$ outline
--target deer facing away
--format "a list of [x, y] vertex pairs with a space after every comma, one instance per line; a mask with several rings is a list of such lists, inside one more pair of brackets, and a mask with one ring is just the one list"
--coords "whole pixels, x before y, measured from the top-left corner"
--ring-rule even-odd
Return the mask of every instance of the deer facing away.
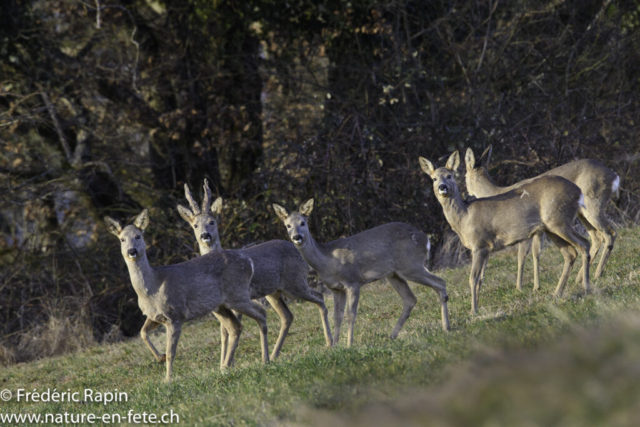
[[[266, 315], [262, 308], [251, 302], [249, 291], [249, 285], [253, 272], [252, 261], [240, 251], [225, 251], [215, 253], [177, 264], [152, 268], [147, 258], [143, 234], [149, 222], [147, 209], [137, 216], [133, 224], [123, 228], [119, 222], [109, 217], [104, 218], [109, 232], [115, 235], [121, 241], [121, 253], [127, 266], [132, 284], [138, 297], [138, 303], [146, 319], [141, 331], [141, 337], [158, 362], [166, 362], [166, 380], [170, 381], [182, 323], [191, 319], [203, 316], [215, 310], [230, 332], [230, 344], [222, 368], [231, 366], [242, 328], [231, 310], [235, 310], [256, 320], [260, 327], [263, 364], [269, 362]], [[166, 354], [160, 354], [149, 339], [148, 334], [161, 325], [165, 325], [167, 334]]]
[[[319, 308], [327, 347], [332, 345], [332, 337], [328, 319], [328, 312], [321, 293], [310, 288], [307, 283], [308, 267], [292, 243], [281, 240], [273, 240], [241, 250], [241, 252], [253, 261], [254, 272], [250, 285], [250, 293], [252, 299], [265, 297], [281, 319], [281, 326], [278, 338], [270, 358], [277, 359], [294, 317], [285, 301], [283, 292], [287, 292], [294, 297], [314, 304]], [[201, 207], [197, 204], [187, 185], [185, 183], [185, 195], [191, 208], [178, 205], [178, 210], [182, 218], [190, 224], [196, 237], [202, 255], [222, 250], [217, 227], [218, 220], [222, 209], [222, 198], [217, 198], [210, 207], [211, 191], [205, 179], [204, 186], [204, 196]], [[226, 329], [221, 322], [221, 330], [223, 349], [226, 342]]]
[[438, 293], [441, 305], [442, 326], [445, 331], [449, 330], [446, 284], [444, 280], [430, 273], [424, 266], [428, 249], [429, 241], [426, 235], [411, 225], [400, 223], [389, 223], [360, 233], [323, 244], [316, 242], [310, 233], [307, 220], [313, 209], [314, 198], [302, 203], [297, 212], [290, 213], [285, 207], [277, 204], [272, 205], [277, 216], [284, 222], [289, 236], [304, 259], [319, 275], [324, 284], [334, 293], [334, 346], [339, 340], [340, 329], [346, 307], [348, 327], [347, 345], [351, 346], [353, 342], [353, 335], [361, 286], [385, 277], [402, 298], [403, 310], [391, 334], [391, 338], [397, 337], [417, 301], [407, 282], [412, 281], [432, 288]]
[[[606, 207], [613, 193], [618, 192], [620, 181], [619, 176], [600, 162], [595, 160], [585, 159], [571, 162], [550, 170], [539, 176], [560, 176], [567, 179], [577, 185], [583, 193], [585, 208], [578, 212], [578, 217], [586, 229], [591, 239], [591, 247], [590, 256], [593, 263], [600, 249], [604, 247], [595, 275], [596, 279], [600, 277], [612, 250], [616, 237], [616, 232], [606, 216]], [[488, 197], [507, 192], [537, 178], [528, 179], [507, 187], [500, 187], [494, 184], [487, 171], [492, 152], [491, 144], [476, 162], [472, 149], [468, 149], [465, 158], [466, 168], [466, 186], [469, 194], [478, 197]], [[540, 248], [540, 234], [533, 237], [532, 252], [534, 263], [534, 290], [539, 288], [538, 264]], [[522, 272], [527, 250], [526, 242], [522, 242], [519, 247], [518, 256], [518, 273], [517, 288], [522, 290]], [[580, 273], [575, 280], [579, 280]]]
[[577, 186], [564, 178], [553, 176], [542, 177], [502, 195], [463, 202], [453, 174], [460, 164], [460, 154], [456, 150], [449, 158], [445, 167], [436, 169], [430, 161], [422, 157], [419, 159], [422, 170], [433, 179], [434, 192], [443, 209], [447, 221], [460, 238], [463, 245], [472, 251], [472, 264], [470, 278], [472, 312], [477, 313], [479, 291], [482, 284], [482, 276], [490, 252], [515, 244], [530, 238], [537, 233], [546, 232], [555, 245], [560, 249], [564, 259], [564, 268], [554, 295], [561, 296], [578, 253], [582, 255], [584, 290], [589, 291], [589, 242], [572, 228], [572, 223], [583, 202], [583, 195]]

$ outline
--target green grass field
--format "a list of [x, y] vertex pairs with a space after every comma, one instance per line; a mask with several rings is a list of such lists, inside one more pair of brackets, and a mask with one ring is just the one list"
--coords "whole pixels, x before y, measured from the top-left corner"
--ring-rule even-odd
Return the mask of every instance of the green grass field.
[[[354, 348], [346, 349], [344, 327], [339, 348], [325, 348], [318, 310], [310, 304], [291, 303], [295, 319], [279, 360], [262, 367], [256, 323], [246, 319], [234, 370], [226, 374], [219, 373], [219, 326], [212, 317], [185, 325], [174, 366], [174, 382], [164, 384], [165, 367], [156, 363], [139, 337], [120, 344], [96, 346], [75, 354], [12, 366], [0, 372], [0, 388], [12, 391], [14, 399], [0, 403], [0, 413], [120, 413], [166, 413], [172, 410], [179, 415], [181, 425], [368, 425], [454, 425], [499, 426], [530, 425], [594, 426], [637, 425], [640, 413], [640, 229], [621, 230], [604, 276], [592, 285], [594, 292], [586, 296], [573, 281], [579, 267], [577, 262], [564, 297], [556, 301], [552, 297], [562, 266], [562, 257], [555, 247], [546, 247], [541, 262], [541, 291], [533, 293], [530, 257], [527, 261], [524, 293], [515, 289], [516, 258], [512, 252], [492, 256], [480, 296], [480, 316], [469, 315], [468, 267], [436, 272], [447, 281], [452, 332], [441, 331], [439, 304], [434, 291], [411, 284], [419, 301], [397, 340], [387, 339], [401, 311], [400, 297], [385, 283], [370, 284], [362, 292], [356, 326]], [[108, 392], [116, 389], [128, 393], [129, 402], [95, 403], [15, 402], [17, 389]], [[270, 346], [275, 342], [280, 321], [272, 310], [268, 310]], [[151, 338], [164, 348], [164, 331]], [[327, 305], [332, 312], [332, 299], [327, 297]]]

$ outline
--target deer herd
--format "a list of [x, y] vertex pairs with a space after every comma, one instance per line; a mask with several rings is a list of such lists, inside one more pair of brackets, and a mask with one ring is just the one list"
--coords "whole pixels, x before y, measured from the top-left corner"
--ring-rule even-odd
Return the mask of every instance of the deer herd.
[[[285, 299], [285, 294], [318, 306], [327, 347], [338, 344], [345, 308], [347, 324], [347, 347], [352, 345], [361, 288], [367, 283], [385, 279], [401, 297], [403, 309], [390, 337], [396, 339], [417, 301], [408, 281], [432, 288], [439, 298], [443, 330], [450, 330], [445, 280], [427, 271], [425, 264], [430, 247], [428, 236], [412, 225], [397, 222], [385, 224], [351, 236], [324, 243], [317, 242], [309, 231], [308, 219], [314, 208], [314, 198], [304, 201], [295, 212], [275, 203], [271, 206], [285, 227], [291, 242], [274, 240], [239, 250], [226, 250], [221, 247], [217, 226], [222, 209], [222, 198], [211, 203], [211, 191], [205, 179], [203, 201], [199, 206], [186, 184], [184, 192], [190, 207], [178, 205], [178, 213], [193, 229], [201, 256], [182, 263], [164, 266], [151, 266], [146, 256], [144, 232], [150, 222], [146, 209], [124, 228], [117, 220], [105, 216], [108, 231], [120, 239], [121, 249], [141, 311], [147, 317], [140, 335], [158, 362], [166, 362], [166, 380], [170, 381], [182, 323], [212, 312], [221, 323], [221, 370], [232, 367], [242, 328], [242, 314], [254, 320], [259, 324], [263, 364], [278, 357], [294, 318]], [[456, 174], [461, 162], [459, 151], [452, 153], [444, 167], [438, 168], [426, 158], [419, 157], [420, 168], [433, 179], [433, 190], [448, 222], [472, 256], [470, 277], [471, 311], [477, 315], [479, 294], [490, 253], [518, 243], [517, 289], [522, 290], [523, 265], [530, 238], [534, 265], [534, 290], [539, 289], [539, 257], [543, 232], [559, 249], [565, 261], [554, 296], [561, 296], [578, 254], [583, 262], [575, 282], [582, 281], [585, 292], [590, 290], [589, 267], [602, 247], [602, 254], [594, 277], [600, 278], [617, 236], [604, 211], [613, 193], [618, 191], [620, 180], [617, 174], [596, 160], [574, 161], [508, 187], [495, 186], [487, 172], [491, 154], [490, 146], [477, 161], [471, 148], [465, 154], [467, 199], [463, 199], [456, 182]], [[271, 356], [268, 351], [266, 311], [252, 300], [264, 297], [280, 318], [280, 332]], [[312, 268], [333, 295], [333, 336], [323, 295], [308, 286], [307, 276]], [[160, 354], [149, 338], [149, 333], [161, 325], [166, 329], [166, 354]], [[576, 216], [587, 230], [592, 243], [572, 228]]]

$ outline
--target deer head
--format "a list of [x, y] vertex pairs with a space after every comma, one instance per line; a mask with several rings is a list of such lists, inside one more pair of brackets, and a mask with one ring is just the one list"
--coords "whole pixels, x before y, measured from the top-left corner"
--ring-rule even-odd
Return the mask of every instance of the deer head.
[[190, 224], [193, 229], [199, 244], [209, 247], [219, 242], [219, 237], [217, 225], [219, 216], [222, 210], [222, 198], [218, 197], [209, 208], [211, 196], [211, 191], [206, 178], [203, 185], [204, 193], [204, 197], [201, 206], [198, 206], [187, 184], [185, 184], [185, 196], [189, 202], [190, 208], [180, 205], [177, 208], [181, 217]]
[[129, 261], [136, 262], [144, 257], [146, 253], [146, 246], [143, 238], [143, 234], [149, 222], [148, 210], [145, 209], [135, 218], [134, 223], [123, 228], [118, 220], [106, 216], [104, 219], [109, 232], [119, 238], [121, 245], [121, 253], [124, 259]]
[[460, 164], [460, 156], [458, 151], [456, 150], [449, 158], [445, 166], [446, 167], [436, 168], [430, 161], [423, 157], [418, 158], [423, 171], [432, 178], [433, 184], [434, 192], [439, 199], [447, 199], [454, 196], [459, 193], [459, 192], [455, 178], [455, 172], [458, 168]]
[[282, 220], [286, 227], [290, 239], [295, 245], [299, 246], [309, 239], [310, 235], [307, 219], [313, 210], [314, 204], [314, 199], [311, 198], [301, 204], [297, 212], [290, 213], [285, 207], [274, 203], [272, 206], [277, 216]]

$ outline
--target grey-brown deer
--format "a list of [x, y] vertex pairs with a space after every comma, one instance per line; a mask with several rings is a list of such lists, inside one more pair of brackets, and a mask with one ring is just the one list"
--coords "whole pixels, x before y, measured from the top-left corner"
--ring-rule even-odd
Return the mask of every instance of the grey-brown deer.
[[289, 236], [304, 259], [319, 275], [324, 284], [334, 293], [334, 345], [338, 343], [341, 325], [346, 308], [348, 326], [347, 345], [352, 346], [354, 329], [361, 287], [367, 283], [386, 278], [402, 299], [403, 310], [391, 334], [391, 338], [397, 337], [415, 305], [417, 300], [406, 281], [412, 281], [432, 288], [437, 292], [441, 305], [441, 314], [442, 326], [445, 331], [449, 330], [446, 284], [442, 278], [432, 274], [425, 268], [425, 264], [429, 243], [428, 237], [418, 229], [410, 225], [396, 222], [379, 226], [352, 236], [332, 241], [324, 244], [316, 242], [310, 233], [308, 226], [308, 218], [314, 207], [314, 198], [301, 204], [297, 212], [290, 212], [283, 206], [276, 204], [271, 205], [275, 212], [285, 225]]
[[[310, 288], [307, 281], [309, 268], [292, 243], [281, 240], [273, 240], [241, 250], [244, 254], [252, 260], [255, 270], [250, 285], [251, 298], [255, 299], [265, 297], [281, 319], [281, 325], [279, 335], [271, 356], [272, 360], [278, 357], [294, 318], [285, 301], [283, 293], [286, 292], [295, 298], [314, 303], [319, 309], [327, 347], [332, 345], [332, 337], [328, 319], [328, 312], [321, 293]], [[191, 208], [179, 205], [178, 210], [182, 218], [189, 223], [193, 230], [202, 255], [222, 250], [217, 225], [222, 209], [222, 198], [217, 198], [210, 207], [211, 192], [206, 179], [203, 186], [204, 196], [200, 207], [185, 183], [185, 195]], [[227, 331], [221, 322], [221, 332], [223, 349], [227, 340]]]
[[[604, 247], [594, 278], [598, 279], [601, 275], [612, 250], [616, 237], [616, 232], [606, 214], [606, 208], [612, 195], [619, 190], [620, 179], [618, 175], [599, 161], [590, 159], [585, 159], [571, 162], [548, 171], [539, 176], [560, 176], [567, 179], [577, 185], [583, 193], [585, 208], [578, 212], [578, 217], [586, 229], [591, 239], [590, 257], [593, 264], [600, 249]], [[471, 148], [467, 149], [465, 157], [466, 169], [466, 184], [467, 190], [470, 195], [482, 198], [502, 194], [529, 182], [534, 178], [528, 179], [507, 187], [501, 187], [494, 184], [488, 173], [488, 167], [492, 152], [491, 144], [477, 161]], [[533, 236], [532, 247], [532, 253], [534, 265], [534, 290], [539, 288], [539, 270], [540, 235]], [[519, 244], [518, 257], [518, 265], [517, 288], [522, 290], [522, 274], [524, 261], [527, 253], [528, 242], [523, 242]], [[581, 275], [579, 273], [575, 280], [578, 281]]]
[[521, 242], [540, 232], [546, 232], [560, 250], [564, 258], [564, 267], [555, 293], [556, 297], [562, 294], [570, 272], [579, 252], [582, 256], [584, 290], [589, 291], [589, 242], [572, 228], [572, 223], [578, 212], [583, 206], [583, 194], [577, 186], [564, 178], [555, 176], [542, 177], [509, 192], [493, 197], [464, 201], [461, 196], [454, 175], [460, 164], [460, 153], [456, 150], [449, 158], [445, 167], [437, 168], [427, 159], [420, 157], [419, 161], [423, 171], [432, 178], [434, 192], [443, 209], [447, 221], [460, 238], [462, 244], [472, 251], [472, 264], [470, 276], [471, 300], [472, 313], [478, 313], [478, 297], [482, 282], [482, 276], [490, 252]]
[[[230, 367], [234, 357], [242, 327], [231, 310], [244, 314], [256, 320], [260, 328], [263, 364], [269, 362], [266, 315], [264, 310], [250, 300], [249, 286], [254, 270], [252, 261], [242, 251], [221, 251], [187, 261], [182, 263], [152, 268], [147, 258], [143, 234], [149, 223], [148, 211], [146, 209], [134, 219], [134, 223], [123, 228], [119, 222], [109, 217], [104, 218], [108, 230], [121, 241], [121, 253], [127, 266], [133, 287], [138, 297], [138, 303], [146, 319], [141, 331], [141, 337], [158, 362], [166, 362], [166, 380], [171, 381], [172, 369], [182, 324], [188, 320], [203, 316], [215, 310], [229, 332], [230, 338], [229, 348], [221, 368]], [[166, 326], [166, 354], [160, 354], [149, 339], [148, 334], [161, 325]]]

